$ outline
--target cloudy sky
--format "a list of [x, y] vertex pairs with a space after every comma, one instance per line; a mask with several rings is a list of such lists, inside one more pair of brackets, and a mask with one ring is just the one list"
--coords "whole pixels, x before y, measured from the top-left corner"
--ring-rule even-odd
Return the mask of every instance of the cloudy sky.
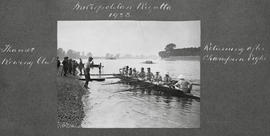
[[95, 56], [105, 56], [106, 53], [116, 54], [118, 53], [123, 54], [142, 55], [158, 55], [158, 52], [164, 49], [165, 46], [170, 43], [176, 43], [177, 48], [190, 47], [200, 47], [200, 21], [111, 21], [105, 20], [107, 21], [58, 21], [58, 48], [62, 48], [67, 51], [68, 49], [72, 49], [80, 52], [84, 51], [85, 53], [90, 52]]

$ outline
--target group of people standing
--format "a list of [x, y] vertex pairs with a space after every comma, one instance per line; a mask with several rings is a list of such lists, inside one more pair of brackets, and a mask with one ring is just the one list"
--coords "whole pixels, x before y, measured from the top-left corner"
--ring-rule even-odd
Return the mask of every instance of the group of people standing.
[[151, 68], [147, 68], [147, 73], [142, 66], [141, 71], [137, 71], [136, 68], [131, 68], [128, 66], [122, 67], [119, 71], [122, 76], [125, 76], [145, 81], [154, 82], [158, 84], [168, 85], [168, 86], [176, 88], [182, 90], [187, 93], [191, 93], [190, 92], [192, 88], [192, 84], [190, 81], [186, 80], [185, 80], [184, 76], [181, 75], [177, 78], [179, 79], [178, 81], [172, 80], [172, 79], [167, 72], [167, 75], [166, 73], [163, 79], [161, 75], [160, 76], [160, 72], [156, 72], [154, 75], [151, 71]]
[[79, 63], [74, 59], [72, 59], [68, 57], [64, 57], [64, 60], [62, 62], [62, 69], [60, 70], [61, 63], [58, 57], [57, 58], [57, 74], [59, 75], [60, 71], [61, 72], [60, 76], [65, 76], [65, 78], [68, 74], [70, 75], [74, 75], [75, 77], [77, 71], [76, 69], [78, 68], [80, 73], [79, 74], [79, 75], [83, 75], [83, 70], [84, 72], [85, 78], [85, 82], [84, 87], [89, 89], [88, 84], [90, 80], [90, 68], [92, 64], [93, 66], [93, 58], [91, 57], [89, 57], [87, 62], [85, 64], [83, 63], [81, 58], [79, 59]]
[[58, 57], [57, 58], [57, 68], [58, 72], [57, 75], [60, 71], [62, 73], [59, 75], [63, 76], [67, 76], [68, 74], [73, 75], [75, 76], [77, 71], [76, 69], [79, 68], [80, 74], [81, 76], [82, 74], [82, 70], [84, 67], [84, 63], [83, 65], [81, 58], [79, 63], [74, 59], [68, 57], [64, 57], [63, 61], [62, 62], [62, 69], [60, 70], [61, 63]]

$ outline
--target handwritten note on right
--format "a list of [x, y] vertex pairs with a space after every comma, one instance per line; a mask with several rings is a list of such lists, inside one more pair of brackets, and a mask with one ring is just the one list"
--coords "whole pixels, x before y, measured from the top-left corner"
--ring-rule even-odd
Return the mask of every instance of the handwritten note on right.
[[246, 47], [225, 47], [211, 43], [208, 43], [210, 44], [206, 44], [202, 49], [204, 53], [205, 52], [203, 56], [202, 55], [202, 60], [205, 61], [213, 63], [231, 64], [235, 64], [239, 63], [255, 65], [258, 64], [268, 61], [265, 49], [260, 43], [258, 43], [254, 45]]

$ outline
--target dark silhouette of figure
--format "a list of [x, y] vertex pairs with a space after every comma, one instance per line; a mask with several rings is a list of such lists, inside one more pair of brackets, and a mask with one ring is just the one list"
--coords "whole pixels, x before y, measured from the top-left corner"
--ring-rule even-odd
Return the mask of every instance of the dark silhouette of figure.
[[56, 57], [57, 65], [57, 71], [60, 67], [60, 62], [59, 57]]
[[72, 59], [69, 59], [68, 62], [68, 73], [71, 74], [72, 74]]
[[64, 60], [62, 61], [63, 67], [64, 75], [65, 77], [68, 71], [68, 57], [64, 57]]
[[83, 62], [82, 64], [82, 59], [80, 57], [80, 61], [78, 66], [80, 73], [81, 76], [82, 74], [82, 70], [84, 66]]
[[57, 77], [59, 75], [59, 71], [60, 71], [59, 68], [60, 70], [61, 61], [60, 63], [59, 57], [56, 57], [57, 69]]
[[75, 77], [76, 71], [76, 69], [78, 65], [76, 61], [74, 60], [72, 60], [72, 73]]
[[88, 84], [91, 78], [90, 77], [90, 70], [92, 64], [93, 64], [92, 60], [93, 62], [93, 58], [91, 57], [89, 57], [87, 62], [86, 65], [84, 75], [85, 73], [85, 82], [84, 87], [88, 89], [88, 87], [89, 89]]

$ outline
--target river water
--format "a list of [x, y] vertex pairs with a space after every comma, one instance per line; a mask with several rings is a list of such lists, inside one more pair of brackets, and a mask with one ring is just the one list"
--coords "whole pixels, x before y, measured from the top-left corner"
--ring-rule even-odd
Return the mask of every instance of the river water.
[[[146, 89], [142, 88], [136, 89], [136, 87], [123, 83], [117, 83], [120, 79], [115, 78], [105, 79], [104, 83], [95, 81], [89, 83], [89, 92], [83, 97], [85, 117], [82, 123], [82, 128], [196, 128], [200, 127], [200, 102], [193, 99], [170, 96], [164, 95], [155, 90]], [[163, 75], [168, 72], [172, 77], [176, 77], [181, 74], [193, 82], [200, 83], [200, 61], [192, 60], [165, 61], [160, 59], [154, 60], [154, 64], [144, 64], [142, 59], [119, 59], [115, 60], [95, 59], [94, 62], [99, 63], [101, 62], [104, 67], [101, 72], [105, 74], [112, 73], [118, 73], [119, 68], [128, 65], [134, 67], [138, 70], [142, 67], [151, 67], [153, 73], [159, 71]], [[200, 95], [200, 86], [194, 86], [192, 92], [193, 94]], [[97, 74], [98, 70], [96, 69], [91, 70], [91, 74]]]

